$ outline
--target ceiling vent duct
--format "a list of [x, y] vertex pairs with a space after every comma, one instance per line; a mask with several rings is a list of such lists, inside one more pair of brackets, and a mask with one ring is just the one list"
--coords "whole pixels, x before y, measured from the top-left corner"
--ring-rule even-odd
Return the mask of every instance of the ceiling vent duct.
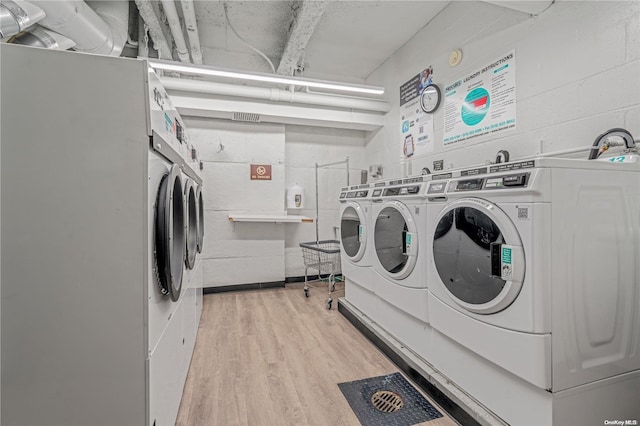
[[232, 118], [233, 121], [254, 122], [260, 122], [261, 120], [261, 115], [256, 113], [234, 112]]
[[0, 3], [0, 38], [4, 38], [12, 36], [19, 33], [28, 27], [45, 18], [45, 13], [40, 8], [28, 3], [20, 1], [11, 1], [7, 0]]
[[48, 30], [38, 25], [33, 26], [27, 31], [22, 32], [14, 37], [11, 42], [15, 44], [19, 44], [56, 50], [67, 50], [74, 47], [76, 43], [60, 34]]
[[61, 0], [52, 1], [48, 0], [31, 0], [29, 1], [39, 7], [46, 13], [46, 17], [40, 21], [41, 25], [72, 40], [76, 43], [75, 49], [87, 53], [120, 56], [122, 50], [127, 39], [129, 15], [129, 2], [124, 0], [114, 1], [91, 1], [91, 7], [83, 1]]

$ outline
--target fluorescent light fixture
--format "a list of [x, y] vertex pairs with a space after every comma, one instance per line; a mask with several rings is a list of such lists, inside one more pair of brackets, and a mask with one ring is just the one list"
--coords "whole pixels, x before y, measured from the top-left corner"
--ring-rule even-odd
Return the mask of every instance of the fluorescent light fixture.
[[281, 76], [273, 74], [240, 72], [233, 70], [196, 65], [189, 65], [168, 61], [152, 60], [148, 60], [149, 66], [153, 68], [190, 74], [254, 81], [288, 85], [301, 86], [338, 91], [376, 95], [380, 95], [384, 94], [384, 88], [381, 87], [342, 83], [321, 80], [302, 78]]

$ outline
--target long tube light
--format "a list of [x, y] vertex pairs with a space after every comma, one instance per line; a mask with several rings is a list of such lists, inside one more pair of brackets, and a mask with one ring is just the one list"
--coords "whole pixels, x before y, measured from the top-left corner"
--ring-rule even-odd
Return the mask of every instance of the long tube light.
[[249, 73], [236, 71], [227, 69], [196, 65], [188, 65], [168, 61], [154, 60], [148, 60], [149, 64], [152, 68], [191, 74], [255, 81], [315, 88], [374, 95], [380, 95], [384, 94], [384, 87], [341, 83], [322, 80], [304, 78], [290, 77], [261, 73]]

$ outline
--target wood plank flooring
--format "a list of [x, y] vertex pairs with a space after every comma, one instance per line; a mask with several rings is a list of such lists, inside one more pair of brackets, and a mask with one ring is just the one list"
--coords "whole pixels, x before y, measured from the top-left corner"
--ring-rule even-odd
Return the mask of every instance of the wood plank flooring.
[[[301, 285], [289, 285], [285, 288], [204, 295], [201, 323], [176, 425], [180, 426], [223, 425], [356, 425], [360, 423], [336, 384], [398, 372], [394, 364], [352, 326], [336, 309], [337, 298], [331, 311], [325, 309], [326, 290], [322, 285], [312, 290], [309, 298], [304, 297]], [[435, 405], [446, 416], [423, 424], [431, 426], [448, 426], [457, 424]], [[335, 296], [341, 296], [343, 284], [339, 283]]]

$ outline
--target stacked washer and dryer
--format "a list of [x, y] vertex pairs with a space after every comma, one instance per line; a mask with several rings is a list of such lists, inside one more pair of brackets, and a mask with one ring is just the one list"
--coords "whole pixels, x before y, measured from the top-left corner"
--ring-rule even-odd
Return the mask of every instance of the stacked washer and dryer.
[[5, 44], [0, 45], [3, 98], [2, 149], [2, 336], [2, 419], [2, 425], [174, 425], [193, 349], [201, 306], [202, 268], [197, 252], [202, 249], [204, 229], [201, 176], [181, 118], [146, 61], [55, 51]]

